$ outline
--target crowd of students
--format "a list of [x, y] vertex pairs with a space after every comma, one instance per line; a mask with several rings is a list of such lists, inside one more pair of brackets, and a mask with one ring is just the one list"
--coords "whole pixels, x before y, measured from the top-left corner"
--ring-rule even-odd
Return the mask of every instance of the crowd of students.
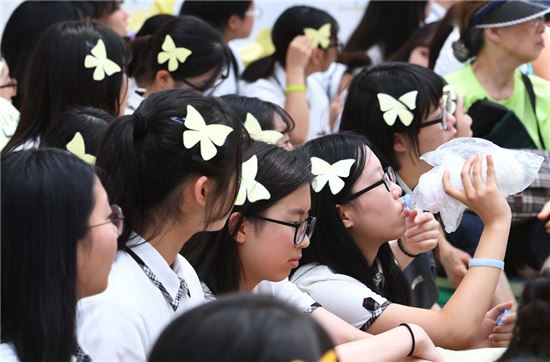
[[[179, 14], [150, 16], [136, 34], [128, 35], [126, 14], [120, 1], [22, 2], [12, 14], [3, 33], [0, 64], [1, 190], [1, 361], [230, 361], [443, 360], [442, 349], [499, 348], [500, 361], [550, 359], [550, 272], [550, 201], [519, 224], [495, 180], [495, 164], [490, 154], [467, 159], [460, 174], [461, 188], [452, 185], [447, 173], [441, 181], [445, 192], [468, 207], [456, 232], [444, 233], [439, 216], [407, 207], [401, 196], [411, 193], [429, 166], [420, 156], [457, 137], [481, 136], [502, 142], [501, 147], [530, 149], [548, 157], [550, 146], [550, 84], [540, 60], [547, 59], [550, 7], [529, 1], [370, 2], [361, 21], [344, 47], [338, 36], [339, 23], [329, 12], [308, 5], [288, 6], [274, 22], [271, 33], [274, 53], [245, 66], [230, 41], [249, 37], [260, 4], [249, 1], [184, 1]], [[478, 133], [480, 124], [499, 107], [515, 117], [498, 122], [499, 136]], [[533, 272], [517, 305], [506, 275], [521, 273], [526, 264]], [[437, 274], [446, 275], [456, 289], [445, 305], [438, 305]], [[432, 71], [438, 59], [443, 63], [452, 51], [459, 68], [446, 74]]]

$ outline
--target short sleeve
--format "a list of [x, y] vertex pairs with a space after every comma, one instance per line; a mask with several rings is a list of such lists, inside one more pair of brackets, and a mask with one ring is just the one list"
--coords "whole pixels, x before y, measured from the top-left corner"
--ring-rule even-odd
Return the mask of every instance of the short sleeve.
[[283, 91], [279, 85], [271, 78], [269, 79], [260, 79], [252, 83], [244, 83], [240, 91], [241, 95], [252, 97], [256, 97], [264, 101], [267, 101], [275, 104], [283, 108], [285, 104], [285, 95]]
[[263, 295], [272, 295], [277, 298], [284, 301], [302, 311], [305, 313], [311, 313], [312, 308], [319, 306], [314, 299], [313, 299], [307, 294], [302, 291], [294, 284], [287, 279], [279, 282], [261, 281], [252, 293]]
[[370, 290], [367, 286], [355, 279], [345, 275], [333, 273], [327, 266], [318, 266], [312, 267], [307, 265], [302, 267], [293, 275], [292, 280], [298, 287], [301, 290], [307, 293], [327, 310], [354, 326], [363, 330], [367, 330], [382, 313], [390, 303], [383, 297]]

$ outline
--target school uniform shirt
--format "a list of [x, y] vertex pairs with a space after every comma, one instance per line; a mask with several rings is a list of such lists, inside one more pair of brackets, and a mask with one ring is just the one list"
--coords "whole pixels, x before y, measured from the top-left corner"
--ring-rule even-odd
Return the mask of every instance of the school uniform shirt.
[[124, 113], [126, 115], [130, 115], [134, 113], [144, 99], [143, 95], [138, 94], [144, 90], [139, 88], [134, 78], [130, 78], [128, 88], [129, 95]]
[[[19, 362], [17, 355], [12, 343], [2, 343], [0, 346], [0, 361], [5, 362]], [[77, 355], [71, 357], [71, 362], [90, 362], [92, 361], [86, 350], [81, 346], [79, 346], [79, 350]]]
[[366, 331], [390, 304], [390, 302], [356, 279], [346, 275], [333, 272], [328, 266], [312, 263], [301, 266], [291, 277], [291, 281], [296, 284], [299, 289], [307, 293], [327, 310], [359, 329]]
[[[253, 289], [252, 294], [272, 296], [289, 304], [306, 313], [311, 313], [315, 308], [321, 306], [307, 294], [298, 289], [296, 285], [292, 283], [287, 278], [279, 282], [262, 281]], [[202, 286], [205, 298], [205, 300], [210, 301], [217, 299], [215, 295], [211, 291], [206, 284], [203, 283]]]
[[[330, 133], [329, 116], [330, 118], [330, 101], [321, 84], [312, 79], [311, 75], [306, 79], [307, 93], [307, 99], [309, 111], [309, 123], [307, 141]], [[274, 74], [268, 78], [264, 79], [260, 79], [255, 82], [251, 83], [244, 82], [241, 88], [241, 94], [245, 96], [254, 97], [274, 103], [284, 108], [286, 96], [284, 90], [286, 87], [286, 73], [283, 67], [277, 62], [274, 67]]]
[[[319, 72], [313, 73], [310, 77], [319, 83], [329, 98], [329, 102], [334, 102], [339, 96], [341, 99], [343, 105], [347, 96], [347, 89], [346, 89], [339, 93], [340, 84], [347, 68], [344, 64], [333, 62], [326, 72]], [[337, 118], [334, 124], [331, 128], [331, 132], [338, 132], [341, 122], [341, 112], [337, 117]]]
[[219, 97], [230, 94], [239, 94], [240, 89], [242, 82], [240, 78], [241, 73], [244, 68], [244, 64], [238, 52], [230, 42], [228, 45], [229, 50], [230, 60], [229, 68], [227, 71], [227, 78], [214, 90], [213, 95]]
[[19, 111], [13, 106], [11, 102], [4, 98], [0, 96], [0, 149], [1, 151], [9, 141], [15, 132], [19, 121], [20, 115]]
[[155, 285], [135, 259], [127, 251], [119, 251], [111, 270], [106, 291], [98, 295], [82, 299], [78, 304], [77, 332], [79, 341], [85, 345], [92, 359], [103, 361], [144, 361], [162, 330], [175, 318], [183, 312], [203, 302], [204, 298], [199, 279], [195, 271], [185, 258], [178, 254], [171, 268], [156, 249], [142, 238], [136, 235], [126, 245], [144, 262], [174, 300], [180, 288], [180, 277], [185, 281], [189, 293], [184, 293], [176, 310], [169, 303], [159, 288]]

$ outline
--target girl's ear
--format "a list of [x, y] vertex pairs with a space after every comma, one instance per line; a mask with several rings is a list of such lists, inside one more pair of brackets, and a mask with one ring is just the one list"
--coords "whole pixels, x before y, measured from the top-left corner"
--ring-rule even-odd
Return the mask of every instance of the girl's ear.
[[[247, 234], [249, 223], [248, 219], [244, 218], [243, 219], [241, 214], [237, 212], [232, 212], [228, 220], [228, 227], [231, 234], [236, 236], [234, 238], [237, 243], [246, 243]], [[241, 219], [242, 218], [242, 222]]]
[[195, 181], [193, 185], [193, 196], [197, 204], [204, 208], [206, 205], [210, 189], [213, 185], [212, 184], [207, 176], [199, 176]]
[[354, 222], [353, 221], [349, 216], [350, 216], [348, 207], [344, 206], [346, 205], [341, 205], [337, 204], [336, 207], [339, 216], [343, 224], [346, 229], [349, 229], [354, 226]]
[[314, 50], [313, 48], [310, 58], [310, 64], [314, 66], [315, 67], [321, 67], [323, 63], [324, 57], [325, 55], [323, 50], [319, 48], [315, 48]]
[[399, 133], [394, 133], [393, 142], [393, 149], [395, 153], [405, 153], [409, 151], [410, 149], [409, 140], [407, 136], [403, 134]]
[[167, 70], [162, 69], [158, 71], [157, 70], [154, 81], [154, 88], [160, 90], [171, 89], [175, 87], [175, 83], [174, 80], [171, 75]]

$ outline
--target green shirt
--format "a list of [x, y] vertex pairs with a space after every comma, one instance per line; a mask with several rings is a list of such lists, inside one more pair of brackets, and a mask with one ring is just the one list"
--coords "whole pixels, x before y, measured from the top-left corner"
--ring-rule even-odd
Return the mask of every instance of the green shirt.
[[[471, 64], [467, 64], [460, 69], [447, 75], [446, 79], [464, 99], [464, 105], [466, 112], [475, 101], [486, 98], [491, 101], [499, 104], [513, 111], [522, 122], [530, 136], [538, 148], [542, 148], [537, 131], [536, 119], [530, 102], [528, 93], [522, 80], [520, 70], [516, 71], [514, 77], [514, 89], [511, 97], [504, 100], [495, 100], [485, 91], [472, 70]], [[529, 75], [536, 97], [536, 108], [540, 130], [546, 149], [550, 151], [550, 82], [536, 76]]]

